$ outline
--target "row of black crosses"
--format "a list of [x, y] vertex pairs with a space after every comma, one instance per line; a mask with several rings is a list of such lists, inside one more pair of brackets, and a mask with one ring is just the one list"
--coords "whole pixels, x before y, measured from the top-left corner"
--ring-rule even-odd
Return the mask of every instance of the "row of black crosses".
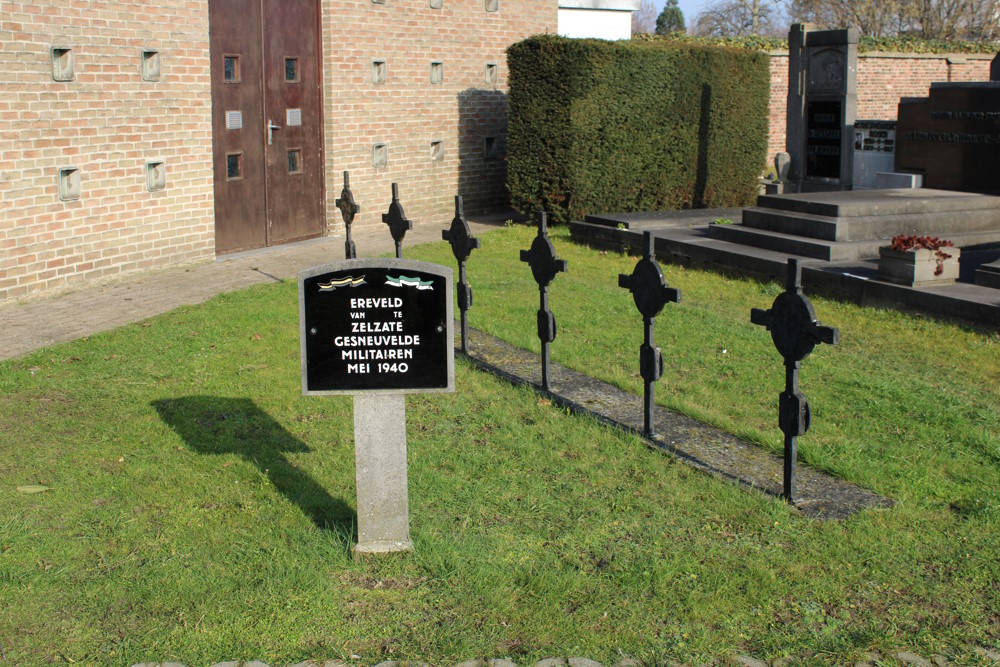
[[[838, 329], [821, 325], [809, 300], [801, 291], [801, 267], [797, 259], [789, 258], [787, 267], [786, 290], [776, 298], [770, 310], [751, 309], [751, 322], [767, 328], [778, 351], [784, 359], [786, 370], [786, 387], [779, 397], [779, 426], [784, 434], [783, 487], [782, 498], [795, 503], [797, 438], [808, 430], [810, 423], [809, 403], [798, 387], [798, 376], [802, 361], [818, 343], [837, 344]], [[662, 377], [664, 366], [662, 353], [655, 343], [655, 319], [667, 304], [680, 302], [681, 292], [667, 285], [662, 269], [655, 259], [654, 238], [651, 232], [644, 232], [644, 254], [630, 275], [619, 274], [619, 286], [630, 291], [644, 322], [644, 341], [640, 348], [640, 374], [644, 381], [644, 411], [643, 436], [654, 438], [655, 383]], [[540, 308], [537, 314], [538, 334], [542, 347], [542, 385], [549, 392], [549, 345], [556, 338], [556, 320], [548, 305], [548, 287], [557, 274], [567, 270], [567, 262], [557, 258], [547, 232], [546, 213], [538, 213], [538, 234], [530, 249], [521, 251], [520, 259], [529, 264], [540, 291]]]
[[[473, 293], [466, 276], [466, 262], [472, 250], [480, 248], [480, 240], [472, 236], [469, 226], [464, 216], [462, 196], [455, 196], [455, 216], [449, 229], [442, 232], [442, 240], [449, 241], [459, 266], [459, 282], [457, 288], [457, 299], [460, 312], [461, 328], [461, 348], [463, 353], [468, 353], [468, 321], [467, 312], [472, 307]], [[388, 212], [382, 215], [382, 221], [389, 226], [390, 232], [395, 243], [395, 254], [397, 259], [402, 258], [402, 245], [406, 232], [412, 229], [412, 223], [406, 216], [399, 199], [398, 184], [392, 183], [392, 199]], [[344, 171], [344, 186], [340, 198], [335, 202], [342, 215], [346, 229], [345, 253], [346, 259], [356, 259], [356, 247], [351, 237], [351, 225], [360, 208], [355, 201], [349, 185], [349, 172]]]
[[[766, 327], [785, 365], [786, 387], [779, 397], [779, 428], [784, 433], [783, 499], [795, 503], [797, 438], [808, 431], [812, 419], [808, 399], [799, 390], [799, 372], [802, 360], [809, 355], [817, 343], [838, 344], [839, 329], [820, 325], [810, 300], [803, 295], [801, 283], [802, 270], [797, 258], [788, 258], [785, 292], [778, 295], [769, 310], [754, 308], [751, 312], [751, 322]], [[662, 376], [664, 368], [663, 355], [655, 343], [655, 320], [667, 303], [680, 303], [681, 293], [667, 284], [662, 270], [655, 258], [655, 238], [648, 230], [644, 235], [644, 253], [631, 274], [619, 274], [619, 286], [629, 290], [644, 322], [644, 341], [640, 348], [640, 374], [644, 381], [644, 411], [643, 436], [654, 438], [655, 384]], [[519, 253], [521, 261], [528, 263], [540, 292], [540, 305], [537, 314], [537, 334], [541, 343], [542, 389], [551, 392], [549, 346], [557, 338], [556, 318], [549, 307], [548, 289], [557, 274], [568, 270], [568, 263], [558, 258], [548, 235], [546, 214], [540, 211], [537, 215], [538, 233], [530, 248]], [[472, 307], [472, 289], [466, 278], [466, 262], [472, 250], [480, 247], [480, 241], [472, 236], [464, 215], [462, 197], [455, 196], [455, 216], [449, 229], [442, 232], [442, 238], [450, 243], [459, 266], [457, 298], [461, 316], [461, 343], [463, 353], [467, 353], [468, 341], [467, 311]], [[392, 186], [392, 203], [383, 220], [389, 227], [396, 245], [396, 257], [400, 259], [403, 236], [413, 225], [406, 218], [398, 199], [398, 189], [395, 182]], [[342, 212], [347, 229], [346, 253], [349, 260], [355, 258], [355, 247], [350, 235], [350, 225], [359, 209], [350, 191], [348, 173], [344, 172], [344, 189], [336, 204]]]

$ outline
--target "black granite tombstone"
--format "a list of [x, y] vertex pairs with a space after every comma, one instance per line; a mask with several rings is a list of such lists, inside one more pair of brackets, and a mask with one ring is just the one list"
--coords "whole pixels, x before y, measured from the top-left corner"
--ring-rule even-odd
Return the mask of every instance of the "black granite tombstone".
[[995, 176], [1000, 167], [1000, 81], [983, 82], [932, 83], [928, 98], [905, 98], [899, 103], [896, 139], [895, 171], [923, 174], [924, 187], [939, 189], [1000, 195], [1000, 181]]

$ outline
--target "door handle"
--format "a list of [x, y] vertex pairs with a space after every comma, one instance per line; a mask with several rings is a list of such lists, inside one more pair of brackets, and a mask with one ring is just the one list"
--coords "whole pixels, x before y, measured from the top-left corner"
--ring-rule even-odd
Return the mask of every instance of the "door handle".
[[272, 145], [273, 139], [273, 130], [281, 129], [281, 126], [274, 124], [269, 118], [267, 127], [268, 139], [268, 145]]

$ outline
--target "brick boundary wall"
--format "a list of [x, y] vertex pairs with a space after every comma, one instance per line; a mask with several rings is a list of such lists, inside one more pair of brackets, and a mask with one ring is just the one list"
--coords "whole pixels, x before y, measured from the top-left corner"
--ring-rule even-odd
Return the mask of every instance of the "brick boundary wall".
[[[211, 258], [214, 252], [214, 239], [207, 6], [203, 0], [178, 0], [168, 3], [82, 3], [71, 0], [0, 1], [0, 119], [3, 129], [0, 138], [0, 305], [38, 293], [52, 293], [74, 286], [107, 281], [128, 272]], [[69, 48], [74, 63], [71, 81], [54, 81], [51, 47]], [[80, 185], [78, 199], [61, 201], [57, 185], [59, 169], [76, 167]], [[162, 191], [147, 191], [146, 162], [163, 161], [167, 185]], [[142, 48], [159, 53], [159, 80], [143, 81], [140, 64]]]
[[[927, 97], [932, 82], [964, 81], [988, 81], [990, 66], [993, 56], [976, 54], [937, 54], [867, 53], [858, 57], [857, 93], [858, 101], [857, 118], [865, 120], [896, 120], [898, 100], [903, 97]], [[785, 151], [786, 103], [788, 91], [788, 51], [770, 53], [771, 91], [769, 127], [768, 164], [772, 165], [775, 153]]]
[[[534, 34], [557, 31], [558, 0], [498, 0], [495, 11], [487, 11], [488, 0], [446, 0], [435, 10], [429, 1], [387, 0], [381, 5], [368, 0], [323, 0], [325, 123], [328, 226], [331, 231], [343, 230], [342, 218], [334, 203], [343, 188], [342, 171], [349, 170], [353, 195], [362, 209], [354, 226], [380, 225], [391, 200], [391, 183], [397, 182], [406, 216], [415, 222], [446, 225], [454, 216], [454, 196], [461, 193], [467, 211], [475, 211], [507, 203], [505, 162], [508, 76], [505, 51], [508, 46]], [[373, 144], [386, 143], [387, 165], [381, 168], [373, 167]], [[385, 62], [386, 80], [380, 84], [373, 83], [372, 62], [377, 60]], [[443, 82], [430, 83], [431, 62], [441, 62]], [[432, 158], [432, 142], [440, 142], [440, 161]], [[487, 81], [487, 65], [495, 65], [495, 82]], [[493, 154], [487, 157], [486, 139], [491, 137]]]

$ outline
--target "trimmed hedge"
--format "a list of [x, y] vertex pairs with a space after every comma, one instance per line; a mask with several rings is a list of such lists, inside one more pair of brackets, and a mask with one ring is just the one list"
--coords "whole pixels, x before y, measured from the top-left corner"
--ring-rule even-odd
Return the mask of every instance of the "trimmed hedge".
[[544, 209], [556, 223], [600, 213], [751, 205], [756, 198], [758, 178], [765, 166], [768, 130], [769, 73], [766, 53], [725, 47], [663, 42], [580, 40], [546, 35], [529, 38], [507, 48], [510, 77], [508, 155], [508, 185], [513, 206], [524, 214]]

